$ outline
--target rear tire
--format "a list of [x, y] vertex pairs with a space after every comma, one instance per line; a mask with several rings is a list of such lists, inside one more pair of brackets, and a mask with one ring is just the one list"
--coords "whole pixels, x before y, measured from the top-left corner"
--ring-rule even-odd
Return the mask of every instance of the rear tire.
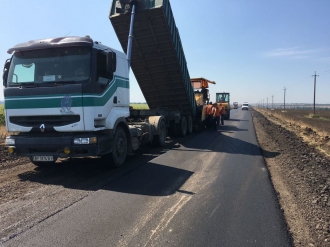
[[187, 121], [185, 117], [183, 116], [182, 116], [180, 121], [177, 125], [176, 123], [177, 127], [176, 125], [176, 133], [177, 131], [176, 135], [179, 136], [183, 137], [186, 136], [187, 132]]
[[192, 118], [189, 114], [189, 116], [187, 116], [187, 133], [188, 135], [192, 133], [193, 131], [193, 125]]
[[161, 120], [159, 123], [158, 129], [159, 133], [158, 135], [153, 136], [153, 141], [152, 141], [154, 146], [165, 146], [165, 145], [167, 134], [166, 124], [164, 120]]
[[225, 120], [229, 120], [230, 118], [230, 111], [228, 111], [228, 114], [227, 112]]

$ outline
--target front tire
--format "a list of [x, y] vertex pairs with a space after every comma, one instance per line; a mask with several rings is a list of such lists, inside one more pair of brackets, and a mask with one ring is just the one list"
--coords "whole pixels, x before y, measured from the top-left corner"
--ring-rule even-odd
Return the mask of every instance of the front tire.
[[121, 127], [117, 127], [116, 132], [115, 130], [114, 138], [112, 142], [112, 148], [111, 159], [114, 166], [119, 167], [123, 165], [126, 159], [127, 153], [127, 139], [126, 134], [123, 128]]

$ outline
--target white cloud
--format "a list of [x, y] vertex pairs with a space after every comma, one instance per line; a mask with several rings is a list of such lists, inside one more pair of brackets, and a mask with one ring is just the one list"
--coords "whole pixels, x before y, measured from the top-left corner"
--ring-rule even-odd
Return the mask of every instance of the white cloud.
[[297, 46], [299, 47], [284, 48], [280, 48], [269, 51], [264, 53], [264, 56], [267, 57], [282, 57], [293, 58], [297, 59], [306, 58], [310, 56], [310, 54], [318, 52], [320, 50], [307, 50], [303, 48], [305, 47]]

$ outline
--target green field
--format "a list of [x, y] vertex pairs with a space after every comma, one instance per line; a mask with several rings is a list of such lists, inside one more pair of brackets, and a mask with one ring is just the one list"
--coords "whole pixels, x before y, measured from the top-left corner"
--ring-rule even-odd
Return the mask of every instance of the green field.
[[2, 104], [0, 104], [0, 125], [5, 125], [4, 108], [4, 105]]
[[133, 103], [129, 105], [132, 107], [133, 107], [133, 109], [141, 110], [145, 110], [149, 109], [148, 104], [146, 103]]

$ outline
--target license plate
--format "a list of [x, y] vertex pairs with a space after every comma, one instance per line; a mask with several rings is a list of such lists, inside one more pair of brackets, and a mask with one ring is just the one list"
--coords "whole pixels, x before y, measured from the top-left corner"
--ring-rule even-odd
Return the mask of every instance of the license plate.
[[36, 161], [47, 162], [55, 160], [53, 158], [53, 156], [33, 156], [33, 161]]

